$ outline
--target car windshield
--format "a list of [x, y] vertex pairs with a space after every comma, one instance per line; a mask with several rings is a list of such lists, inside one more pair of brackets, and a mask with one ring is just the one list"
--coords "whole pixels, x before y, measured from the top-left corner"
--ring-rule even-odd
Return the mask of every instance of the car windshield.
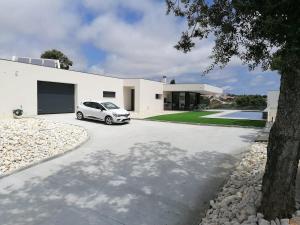
[[119, 107], [114, 104], [110, 102], [106, 102], [104, 103], [100, 103], [107, 109], [119, 109]]

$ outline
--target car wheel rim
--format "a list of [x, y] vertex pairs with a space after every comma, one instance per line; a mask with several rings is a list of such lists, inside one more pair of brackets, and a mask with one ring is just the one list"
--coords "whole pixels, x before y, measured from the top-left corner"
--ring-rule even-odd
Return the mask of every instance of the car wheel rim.
[[80, 113], [78, 113], [77, 116], [78, 119], [82, 119], [82, 114]]
[[112, 124], [112, 121], [110, 117], [109, 116], [106, 120], [107, 124]]

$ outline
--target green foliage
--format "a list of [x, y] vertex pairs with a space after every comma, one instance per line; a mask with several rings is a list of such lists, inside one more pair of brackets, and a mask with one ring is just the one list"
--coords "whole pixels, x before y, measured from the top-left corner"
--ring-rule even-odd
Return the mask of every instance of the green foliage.
[[257, 127], [264, 127], [265, 125], [265, 121], [261, 120], [246, 120], [236, 119], [214, 118], [206, 118], [202, 116], [204, 116], [214, 114], [219, 112], [203, 111], [201, 112], [189, 112], [163, 115], [147, 118], [151, 120], [162, 121], [166, 121], [184, 123], [189, 123], [208, 124], [219, 125], [234, 126], [238, 126]]
[[247, 108], [258, 109], [262, 109], [266, 108], [267, 105], [266, 98], [260, 95], [241, 95], [243, 96], [238, 96], [235, 101], [236, 103], [237, 108]]
[[223, 68], [235, 55], [239, 58], [252, 69], [260, 65], [264, 69], [276, 69], [282, 72], [283, 65], [294, 66], [299, 66], [300, 44], [300, 31], [299, 33], [300, 22], [299, 18], [300, 12], [299, 2], [292, 0], [270, 0], [266, 1], [248, 0], [216, 0], [212, 1], [198, 0], [166, 0], [168, 9], [167, 14], [172, 13], [177, 16], [186, 18], [188, 25], [188, 29], [182, 33], [182, 37], [175, 47], [185, 53], [191, 51], [195, 44], [195, 40], [205, 39], [214, 36], [215, 44], [211, 58], [215, 60], [206, 72], [212, 69], [217, 65]]
[[254, 110], [262, 110], [266, 108], [267, 106], [267, 96], [265, 95], [229, 95], [235, 98], [230, 101], [225, 102], [217, 102], [212, 100], [207, 106], [210, 106], [207, 108], [214, 109], [235, 109]]
[[[209, 109], [239, 109], [237, 106], [235, 102], [231, 102], [233, 103], [219, 104], [211, 105], [210, 104]], [[244, 108], [247, 109], [249, 108]]]
[[73, 62], [65, 55], [60, 51], [53, 49], [54, 50], [49, 50], [44, 52], [41, 56], [41, 58], [48, 59], [54, 59], [59, 60], [60, 64], [60, 68], [62, 69], [69, 70], [69, 67], [73, 65]]

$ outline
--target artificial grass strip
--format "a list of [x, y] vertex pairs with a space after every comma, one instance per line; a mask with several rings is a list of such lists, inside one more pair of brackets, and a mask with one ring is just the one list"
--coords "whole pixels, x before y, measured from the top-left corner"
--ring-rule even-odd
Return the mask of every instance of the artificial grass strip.
[[216, 118], [206, 118], [202, 116], [204, 116], [214, 114], [220, 112], [207, 111], [204, 111], [200, 112], [188, 112], [172, 114], [162, 115], [146, 118], [150, 120], [165, 121], [176, 122], [193, 123], [206, 124], [221, 125], [238, 126], [257, 127], [264, 127], [266, 122], [263, 120], [250, 120], [238, 119]]

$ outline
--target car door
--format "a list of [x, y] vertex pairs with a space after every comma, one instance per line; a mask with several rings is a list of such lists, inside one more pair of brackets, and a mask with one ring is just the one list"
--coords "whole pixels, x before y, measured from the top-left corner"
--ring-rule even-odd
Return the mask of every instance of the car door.
[[84, 102], [83, 105], [83, 110], [82, 110], [85, 117], [93, 117], [93, 111], [94, 113], [93, 106], [92, 102]]
[[105, 110], [103, 106], [96, 102], [92, 102], [92, 117], [102, 120], [104, 120], [105, 116], [104, 110]]
[[105, 120], [105, 118], [107, 114], [105, 107], [100, 104], [99, 105], [100, 110], [99, 115], [101, 120]]
[[106, 112], [105, 114], [105, 109], [101, 104], [94, 102], [94, 109], [95, 109], [94, 113], [94, 117], [98, 118], [96, 119], [104, 120], [105, 118]]

